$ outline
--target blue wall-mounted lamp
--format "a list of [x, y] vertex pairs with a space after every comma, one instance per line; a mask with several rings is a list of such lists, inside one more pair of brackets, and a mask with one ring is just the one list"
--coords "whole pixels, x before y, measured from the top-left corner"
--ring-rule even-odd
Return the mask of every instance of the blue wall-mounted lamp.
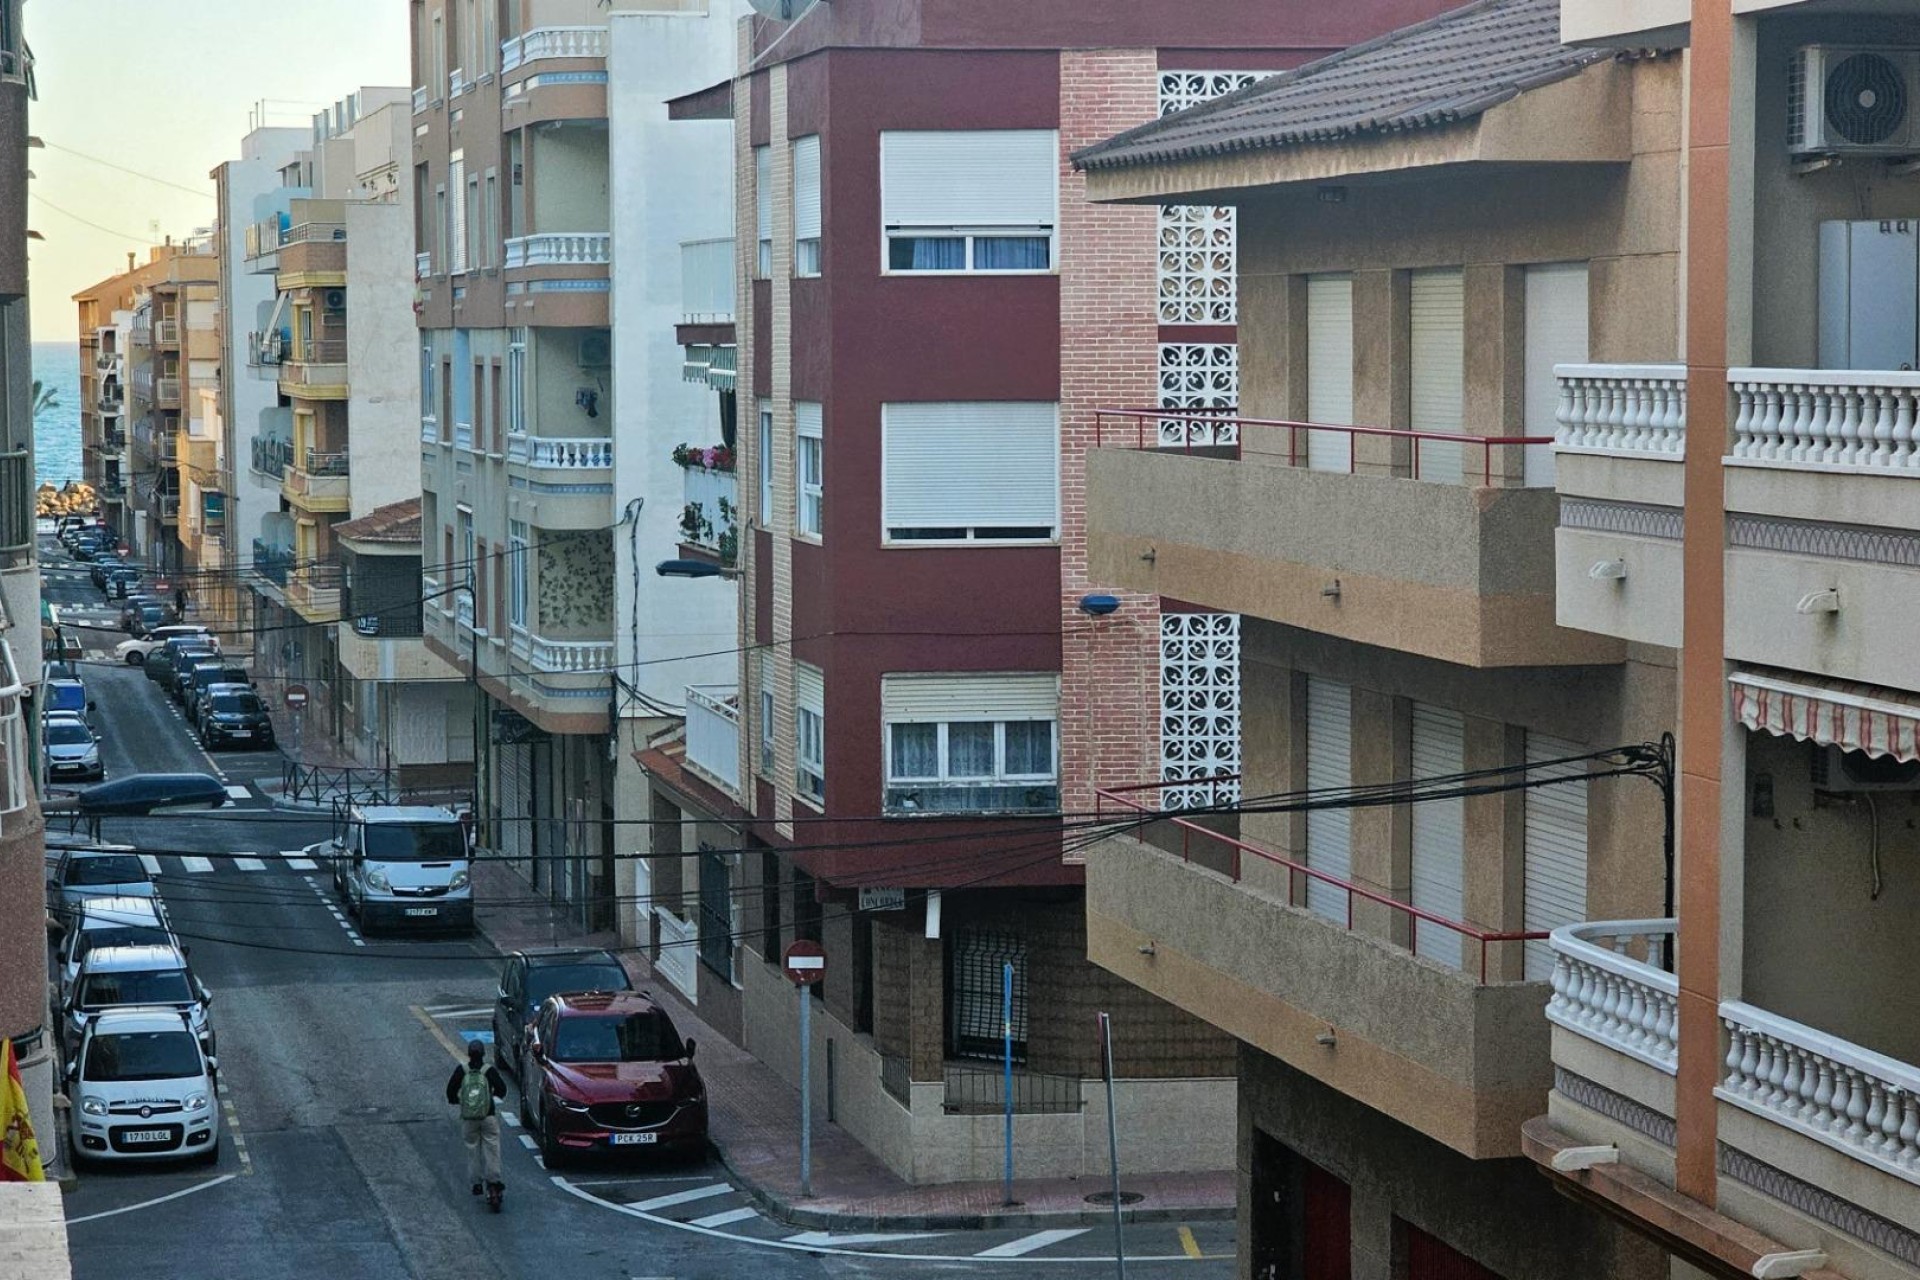
[[1079, 607], [1082, 612], [1095, 617], [1103, 617], [1114, 613], [1120, 608], [1120, 600], [1116, 596], [1108, 594], [1090, 594], [1082, 597], [1079, 602]]

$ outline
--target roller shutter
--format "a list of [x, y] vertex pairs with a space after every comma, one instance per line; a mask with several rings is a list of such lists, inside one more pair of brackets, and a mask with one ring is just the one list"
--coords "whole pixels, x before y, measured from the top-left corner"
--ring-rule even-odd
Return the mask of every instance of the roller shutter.
[[[1549, 930], [1584, 920], [1587, 915], [1587, 828], [1588, 782], [1582, 781], [1528, 789], [1525, 794], [1524, 926], [1528, 931]], [[1529, 765], [1582, 754], [1588, 749], [1572, 741], [1530, 732], [1526, 736], [1526, 760]], [[1526, 943], [1525, 976], [1530, 980], [1545, 980], [1551, 976], [1553, 961], [1547, 942]], [[1529, 777], [1577, 777], [1588, 772], [1585, 762], [1530, 769]]]
[[[1588, 360], [1588, 265], [1583, 262], [1539, 265], [1527, 268], [1525, 302], [1525, 358], [1524, 435], [1539, 437], [1551, 437], [1556, 430], [1559, 395], [1554, 365]], [[1524, 450], [1524, 479], [1528, 487], [1552, 487], [1555, 479], [1552, 445], [1527, 445]]]
[[[1353, 424], [1353, 305], [1351, 276], [1311, 276], [1307, 282], [1307, 342], [1308, 420], [1316, 423]], [[1350, 470], [1349, 437], [1342, 433], [1309, 431], [1307, 442], [1307, 464], [1313, 470], [1345, 472]]]
[[962, 720], [1056, 720], [1059, 706], [1059, 677], [1052, 673], [987, 673], [983, 674], [892, 674], [882, 677], [883, 716], [887, 723], [935, 723]]
[[[1414, 430], [1460, 434], [1464, 428], [1464, 288], [1462, 271], [1453, 269], [1415, 272], [1410, 283], [1411, 328], [1411, 425]], [[1462, 474], [1462, 446], [1459, 442], [1419, 441], [1419, 475], [1424, 480], [1459, 484]]]
[[1051, 130], [1000, 130], [986, 131], [885, 132], [881, 136], [883, 221], [887, 227], [1052, 227], [1057, 220], [1059, 153], [1057, 134]]
[[883, 409], [883, 522], [890, 536], [903, 537], [935, 531], [954, 531], [951, 536], [991, 536], [1024, 530], [1024, 536], [1050, 537], [1059, 524], [1058, 407], [1050, 402], [929, 402], [886, 404]]
[[[1464, 798], [1423, 801], [1412, 805], [1411, 902], [1417, 908], [1457, 922], [1464, 917]], [[1458, 711], [1416, 703], [1413, 707], [1411, 733], [1411, 777], [1416, 782], [1453, 776], [1464, 772], [1464, 718]], [[1416, 953], [1456, 968], [1462, 963], [1461, 934], [1437, 925], [1418, 921], [1413, 929]]]
[[[1351, 758], [1351, 687], [1339, 682], [1309, 675], [1307, 682], [1307, 787], [1313, 791], [1346, 788], [1352, 785]], [[1313, 809], [1307, 813], [1307, 865], [1343, 880], [1350, 879], [1350, 811], [1342, 808]], [[1314, 912], [1344, 924], [1348, 919], [1348, 894], [1338, 887], [1310, 879], [1308, 889], [1308, 905]]]

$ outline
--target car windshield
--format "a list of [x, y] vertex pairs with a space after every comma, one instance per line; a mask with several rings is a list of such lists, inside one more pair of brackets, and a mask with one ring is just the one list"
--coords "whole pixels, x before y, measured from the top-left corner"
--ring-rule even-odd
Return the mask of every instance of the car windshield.
[[526, 982], [528, 1010], [536, 1008], [550, 996], [564, 992], [630, 990], [630, 982], [624, 970], [616, 964], [575, 964], [530, 968]]
[[679, 1039], [665, 1016], [655, 1011], [616, 1016], [596, 1015], [562, 1017], [557, 1024], [552, 1055], [559, 1062], [644, 1062], [670, 1060], [683, 1056]]
[[155, 621], [164, 616], [166, 611], [165, 606], [157, 604], [145, 604], [140, 607], [140, 613], [143, 620]]
[[75, 959], [79, 960], [96, 948], [115, 946], [148, 945], [171, 945], [174, 941], [165, 928], [158, 925], [112, 925], [85, 930], [79, 937]]
[[97, 1082], [122, 1082], [149, 1081], [195, 1077], [203, 1074], [203, 1063], [193, 1036], [185, 1030], [127, 1033], [95, 1036], [91, 1042], [86, 1058], [84, 1079]]
[[47, 710], [84, 710], [86, 703], [86, 691], [82, 685], [54, 683], [47, 686]]
[[218, 694], [212, 697], [210, 704], [212, 712], [217, 715], [222, 714], [255, 715], [262, 711], [262, 704], [256, 695], [249, 693], [240, 694]]
[[193, 999], [186, 972], [181, 969], [168, 969], [88, 974], [80, 998], [80, 1005], [90, 1008], [136, 1004], [189, 1004]]
[[100, 885], [145, 882], [147, 877], [144, 867], [135, 855], [114, 855], [76, 859], [69, 867], [65, 882], [75, 885]]
[[463, 859], [467, 857], [464, 829], [456, 822], [412, 824], [369, 824], [364, 829], [365, 848], [369, 859], [391, 861], [438, 861]]
[[67, 745], [90, 744], [93, 737], [84, 724], [72, 721], [56, 721], [48, 725], [46, 736], [47, 742], [51, 745]]

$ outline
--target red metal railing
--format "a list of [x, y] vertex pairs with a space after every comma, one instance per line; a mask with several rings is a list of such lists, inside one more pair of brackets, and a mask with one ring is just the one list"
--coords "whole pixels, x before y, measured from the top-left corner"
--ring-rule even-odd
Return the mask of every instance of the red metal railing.
[[[1371, 902], [1406, 918], [1408, 927], [1407, 949], [1418, 952], [1418, 927], [1423, 923], [1440, 928], [1479, 945], [1479, 982], [1487, 983], [1488, 944], [1543, 940], [1550, 936], [1546, 931], [1491, 931], [1430, 912], [1377, 891], [1340, 878], [1250, 842], [1209, 829], [1188, 818], [1169, 815], [1159, 820], [1180, 830], [1182, 861], [1193, 861], [1193, 842], [1197, 838], [1230, 851], [1231, 878], [1238, 883], [1242, 877], [1242, 855], [1252, 856], [1343, 892], [1347, 905], [1345, 927], [1352, 931], [1355, 898]], [[1106, 801], [1136, 813], [1157, 814], [1162, 811], [1130, 797], [1142, 791], [1162, 791], [1171, 787], [1192, 788], [1239, 780], [1238, 773], [1204, 779], [1154, 782], [1094, 789], [1096, 818], [1106, 816]]]
[[[1096, 409], [1096, 447], [1116, 447], [1147, 451], [1168, 451], [1244, 460], [1249, 434], [1260, 438], [1275, 432], [1274, 447], [1255, 449], [1255, 454], [1295, 468], [1306, 464], [1310, 432], [1340, 434], [1346, 441], [1345, 471], [1355, 470], [1356, 441], [1364, 436], [1410, 443], [1407, 467], [1413, 479], [1422, 479], [1423, 444], [1454, 444], [1462, 447], [1461, 483], [1473, 476], [1464, 463], [1467, 451], [1477, 448], [1483, 457], [1479, 485], [1494, 487], [1492, 467], [1496, 448], [1553, 444], [1552, 436], [1486, 436], [1377, 427], [1238, 417], [1204, 410], [1106, 408]], [[1519, 487], [1521, 471], [1518, 463], [1502, 472], [1501, 487]], [[1177, 428], [1180, 440], [1163, 439], [1166, 426]]]

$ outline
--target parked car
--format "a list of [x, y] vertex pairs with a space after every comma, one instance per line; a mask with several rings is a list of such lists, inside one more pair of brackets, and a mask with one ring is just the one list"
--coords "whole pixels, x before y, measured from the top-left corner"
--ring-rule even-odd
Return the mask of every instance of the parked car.
[[189, 661], [177, 664], [175, 676], [171, 691], [173, 697], [191, 719], [193, 710], [192, 703], [196, 682], [205, 677], [224, 670], [229, 666], [229, 660], [216, 653], [205, 652]]
[[521, 1079], [520, 1106], [522, 1123], [538, 1137], [542, 1158], [550, 1170], [572, 1153], [620, 1151], [630, 1147], [701, 1147], [707, 1139], [708, 1111], [704, 1083], [693, 1063], [695, 1042], [680, 1038], [667, 1014], [642, 992], [559, 994], [543, 1003], [525, 1037], [529, 1074]]
[[156, 897], [155, 888], [144, 865], [136, 854], [129, 851], [101, 849], [71, 849], [62, 853], [48, 880], [48, 910], [58, 928], [64, 931], [77, 918], [86, 900], [102, 897]]
[[216, 654], [220, 651], [219, 641], [204, 624], [186, 624], [174, 623], [157, 627], [144, 636], [120, 642], [114, 650], [115, 658], [130, 665], [142, 665], [151, 651], [175, 636], [201, 636]]
[[143, 575], [138, 567], [122, 564], [107, 566], [99, 585], [104, 595], [111, 599], [123, 600], [136, 593]]
[[70, 1147], [76, 1163], [93, 1159], [132, 1160], [191, 1156], [210, 1164], [218, 1161], [219, 1106], [216, 1091], [217, 1061], [195, 1037], [189, 1016], [176, 1008], [135, 1006], [100, 1012], [83, 1033], [68, 1069], [68, 1093], [72, 1101]]
[[44, 731], [46, 770], [49, 781], [72, 779], [84, 781], [104, 781], [105, 775], [97, 735], [83, 719], [69, 713], [61, 713], [47, 718]]
[[145, 673], [148, 679], [159, 683], [165, 691], [172, 693], [179, 670], [190, 665], [193, 658], [217, 656], [210, 642], [205, 637], [189, 636], [174, 636], [149, 653], [145, 666]]
[[69, 713], [85, 720], [89, 719], [95, 705], [88, 699], [85, 685], [79, 679], [52, 678], [43, 683], [41, 708], [43, 716], [49, 717], [61, 713]]
[[89, 898], [81, 906], [79, 915], [67, 932], [58, 951], [56, 966], [56, 980], [62, 1001], [77, 979], [81, 965], [88, 954], [97, 948], [111, 946], [156, 945], [178, 946], [165, 915], [163, 903], [159, 898], [124, 897]]
[[83, 960], [63, 1006], [64, 1045], [69, 1052], [77, 1049], [92, 1019], [107, 1010], [132, 1006], [166, 1006], [188, 1014], [188, 1024], [206, 1054], [215, 1053], [215, 1034], [207, 1017], [212, 996], [191, 972], [184, 951], [173, 945], [96, 946]]
[[131, 622], [130, 628], [135, 635], [150, 633], [154, 628], [176, 621], [179, 615], [177, 610], [170, 605], [162, 602], [149, 601], [141, 603]]
[[148, 604], [163, 604], [159, 597], [149, 592], [139, 592], [130, 595], [123, 604], [120, 619], [121, 629], [131, 632], [140, 616], [142, 606]]
[[309, 847], [309, 856], [329, 862], [336, 891], [342, 896], [348, 913], [358, 919], [363, 933], [378, 927], [469, 930], [474, 926], [468, 829], [449, 808], [425, 806], [354, 806], [339, 817], [336, 837]]
[[275, 731], [270, 717], [262, 701], [249, 686], [234, 684], [216, 684], [208, 687], [200, 700], [198, 726], [203, 746], [208, 750], [227, 745], [242, 745], [252, 749], [269, 750], [275, 745]]
[[569, 950], [540, 952], [515, 951], [505, 958], [491, 1022], [497, 1062], [523, 1081], [523, 1047], [525, 1031], [546, 998], [563, 992], [616, 992], [632, 990], [631, 978], [613, 953], [601, 950]]
[[223, 658], [217, 655], [211, 666], [204, 660], [195, 661], [191, 673], [191, 678], [186, 687], [184, 707], [190, 721], [197, 721], [201, 702], [208, 688], [217, 684], [236, 684], [251, 687], [252, 679], [250, 672], [234, 658]]

